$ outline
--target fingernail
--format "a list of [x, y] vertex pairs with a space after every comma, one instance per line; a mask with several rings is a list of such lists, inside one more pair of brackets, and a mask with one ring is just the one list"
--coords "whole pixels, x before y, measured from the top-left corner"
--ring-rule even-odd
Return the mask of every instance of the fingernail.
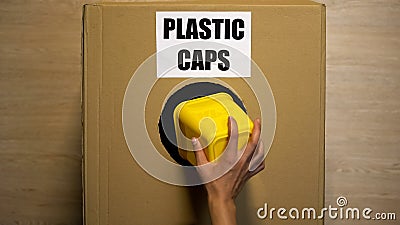
[[192, 145], [196, 145], [198, 141], [198, 139], [194, 137], [190, 140], [192, 141]]

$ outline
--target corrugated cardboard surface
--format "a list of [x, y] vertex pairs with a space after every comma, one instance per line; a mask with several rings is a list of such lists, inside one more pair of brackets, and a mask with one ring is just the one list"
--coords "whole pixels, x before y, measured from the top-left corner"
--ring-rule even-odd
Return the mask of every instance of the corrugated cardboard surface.
[[[155, 52], [155, 14], [156, 10], [171, 11], [224, 11], [252, 11], [252, 58], [265, 73], [270, 84], [275, 98], [277, 113], [277, 124], [274, 142], [267, 157], [265, 170], [250, 181], [237, 200], [239, 224], [265, 224], [265, 222], [256, 218], [256, 210], [267, 202], [270, 206], [291, 208], [314, 207], [318, 209], [323, 207], [324, 175], [325, 46], [325, 8], [321, 5], [299, 1], [298, 5], [285, 5], [296, 1], [287, 1], [279, 3], [275, 1], [255, 1], [248, 5], [243, 3], [226, 6], [222, 4], [181, 4], [177, 3], [101, 4], [86, 6], [84, 16], [84, 150], [85, 219], [88, 224], [208, 224], [208, 215], [204, 192], [199, 188], [187, 188], [164, 184], [145, 173], [133, 159], [126, 145], [121, 124], [122, 102], [127, 84], [138, 66]], [[150, 115], [146, 123], [157, 123], [163, 100], [159, 98], [152, 101]], [[298, 221], [273, 219], [273, 224], [318, 224], [323, 222], [312, 220]], [[157, 140], [158, 131], [155, 126], [149, 126], [149, 133], [153, 140]], [[169, 92], [168, 85], [161, 85], [157, 90], [160, 94]], [[164, 81], [172, 86], [180, 80]], [[252, 104], [246, 104], [252, 112]]]

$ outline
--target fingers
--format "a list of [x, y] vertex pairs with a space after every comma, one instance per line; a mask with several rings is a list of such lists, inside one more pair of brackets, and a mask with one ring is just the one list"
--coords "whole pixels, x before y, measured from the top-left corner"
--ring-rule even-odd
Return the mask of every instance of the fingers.
[[229, 142], [227, 147], [237, 146], [238, 138], [238, 126], [236, 121], [233, 117], [229, 116], [228, 119], [229, 138]]
[[250, 169], [246, 174], [244, 178], [246, 182], [247, 181], [252, 177], [259, 173], [260, 172], [265, 169], [265, 160], [263, 159], [259, 165], [253, 170], [251, 171]]
[[249, 169], [250, 172], [254, 171], [262, 162], [263, 164], [264, 158], [264, 146], [262, 141], [260, 141], [259, 145], [257, 147], [256, 151], [254, 153], [250, 162]]
[[197, 165], [201, 165], [205, 164], [209, 162], [201, 145], [199, 140], [197, 138], [193, 137], [192, 140], [192, 144], [195, 151], [195, 153]]
[[228, 119], [229, 136], [229, 140], [226, 149], [227, 153], [227, 157], [231, 158], [235, 158], [237, 154], [238, 138], [238, 126], [236, 121], [233, 117], [229, 116]]
[[261, 130], [261, 124], [260, 119], [257, 118], [254, 122], [254, 125], [250, 140], [246, 147], [245, 151], [243, 154], [243, 155], [245, 158], [250, 160], [252, 157], [257, 147], [259, 141]]
[[254, 121], [254, 125], [251, 138], [251, 142], [252, 142], [257, 145], [260, 137], [261, 129], [261, 122], [259, 118], [258, 118]]
[[254, 170], [253, 171], [249, 171], [249, 178], [257, 174], [263, 170], [264, 170], [265, 166], [265, 161], [263, 160], [261, 164]]

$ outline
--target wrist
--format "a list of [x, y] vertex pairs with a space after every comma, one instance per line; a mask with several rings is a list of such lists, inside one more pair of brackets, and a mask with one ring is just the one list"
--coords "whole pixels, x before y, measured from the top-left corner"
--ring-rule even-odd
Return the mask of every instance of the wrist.
[[236, 225], [236, 207], [235, 203], [233, 199], [221, 198], [214, 198], [210, 197], [208, 198], [208, 202], [212, 223], [214, 225]]
[[222, 196], [218, 196], [208, 195], [208, 203], [211, 204], [218, 205], [231, 206], [235, 206], [235, 204], [234, 199], [227, 197]]

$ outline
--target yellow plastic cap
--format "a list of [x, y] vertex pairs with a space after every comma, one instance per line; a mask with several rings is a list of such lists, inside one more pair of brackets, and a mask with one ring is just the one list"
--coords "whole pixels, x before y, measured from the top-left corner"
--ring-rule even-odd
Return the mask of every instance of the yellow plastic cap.
[[228, 142], [229, 135], [228, 126], [228, 116], [234, 117], [238, 125], [238, 150], [242, 149], [247, 143], [253, 128], [253, 123], [244, 111], [235, 103], [230, 95], [226, 93], [217, 93], [215, 94], [182, 102], [174, 109], [174, 119], [177, 142], [179, 147], [179, 153], [181, 157], [189, 161], [192, 165], [196, 165], [196, 159], [193, 151], [187, 151], [182, 149], [193, 149], [190, 138], [195, 137], [199, 139], [205, 149], [206, 155], [209, 161], [213, 161], [221, 155], [225, 149]]

